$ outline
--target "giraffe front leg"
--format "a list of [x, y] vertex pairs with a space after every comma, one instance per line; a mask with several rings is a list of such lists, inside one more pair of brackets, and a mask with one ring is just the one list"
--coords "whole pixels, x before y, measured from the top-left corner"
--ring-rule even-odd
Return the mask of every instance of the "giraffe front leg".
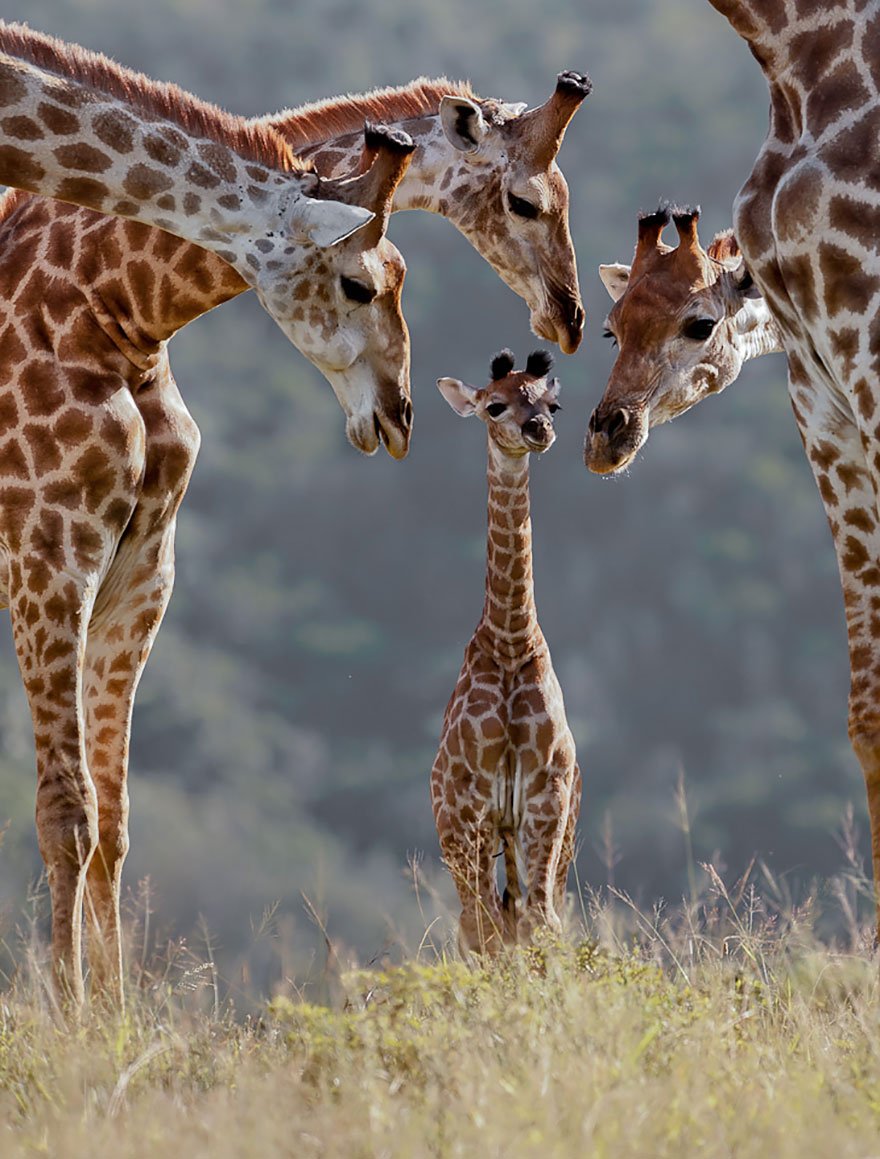
[[558, 916], [564, 911], [568, 873], [574, 857], [576, 841], [576, 829], [580, 811], [582, 792], [582, 780], [579, 766], [575, 762], [573, 779], [570, 792], [570, 800], [566, 826], [557, 868], [554, 892], [554, 907]]
[[850, 665], [849, 736], [865, 779], [870, 824], [877, 930], [880, 935], [880, 897], [876, 896], [880, 878], [880, 472], [876, 469], [880, 443], [870, 431], [860, 431], [856, 416], [842, 418], [838, 403], [828, 400], [797, 373], [796, 364], [790, 360], [790, 388], [795, 413], [807, 453], [825, 508], [832, 533], [844, 599]]
[[495, 855], [498, 851], [499, 837], [497, 827], [486, 819], [485, 807], [473, 790], [473, 776], [463, 765], [448, 762], [442, 755], [435, 763], [431, 779], [432, 804], [443, 860], [450, 872], [462, 907], [459, 923], [459, 948], [464, 953], [498, 953], [505, 941], [506, 920], [497, 887]]
[[46, 867], [52, 907], [52, 958], [56, 994], [63, 1008], [76, 1012], [84, 999], [81, 936], [83, 894], [87, 869], [97, 842], [98, 826], [97, 796], [89, 772], [85, 747], [81, 691], [86, 629], [93, 598], [94, 582], [64, 571], [53, 572], [45, 560], [34, 555], [10, 562], [10, 610], [15, 647], [33, 721], [37, 764], [36, 821], [39, 849]]
[[123, 964], [120, 907], [121, 876], [129, 845], [127, 776], [132, 713], [137, 687], [163, 618], [173, 589], [176, 516], [197, 456], [200, 440], [198, 428], [186, 409], [166, 360], [157, 372], [150, 392], [135, 397], [146, 435], [146, 458], [143, 485], [136, 510], [128, 524], [105, 589], [111, 595], [98, 601], [91, 624], [85, 658], [84, 699], [87, 751], [99, 801], [98, 847], [89, 867], [87, 905], [94, 992], [121, 1006], [123, 1002]]
[[[93, 993], [121, 1009], [124, 1004], [120, 897], [122, 869], [129, 847], [128, 825], [129, 805], [127, 778], [132, 712], [137, 687], [163, 617], [173, 587], [173, 528], [158, 546], [167, 563], [158, 567], [147, 564], [141, 569], [145, 578], [113, 603], [112, 614], [95, 616], [89, 634], [85, 660], [83, 690], [88, 760], [98, 799], [98, 843], [88, 867], [86, 908]], [[154, 557], [157, 544], [151, 543], [144, 558]]]
[[556, 753], [549, 766], [524, 777], [524, 797], [519, 835], [526, 877], [526, 896], [524, 910], [517, 925], [517, 940], [521, 943], [527, 942], [537, 928], [545, 927], [558, 934], [562, 928], [557, 906], [564, 900], [565, 883], [573, 851], [577, 806], [573, 801], [573, 791], [577, 770], [572, 754]]

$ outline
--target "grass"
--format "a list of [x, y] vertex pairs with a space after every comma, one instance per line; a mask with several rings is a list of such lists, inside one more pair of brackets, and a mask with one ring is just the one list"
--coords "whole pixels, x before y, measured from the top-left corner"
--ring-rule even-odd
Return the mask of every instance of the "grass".
[[877, 964], [866, 933], [857, 925], [853, 879], [838, 881], [835, 890], [846, 928], [833, 943], [818, 941], [813, 903], [795, 907], [766, 873], [757, 892], [750, 873], [731, 890], [708, 868], [700, 897], [674, 910], [641, 911], [622, 895], [593, 896], [565, 941], [540, 943], [483, 966], [463, 962], [442, 946], [430, 945], [397, 965], [342, 971], [330, 957], [322, 1004], [292, 987], [237, 1018], [209, 963], [167, 959], [160, 969], [134, 969], [128, 1011], [122, 1019], [91, 1014], [80, 1027], [65, 1031], [53, 1021], [45, 996], [43, 967], [29, 954], [0, 1000], [0, 1155], [17, 1156], [249, 1156], [579, 1156], [868, 1156], [880, 1154], [880, 1011]]

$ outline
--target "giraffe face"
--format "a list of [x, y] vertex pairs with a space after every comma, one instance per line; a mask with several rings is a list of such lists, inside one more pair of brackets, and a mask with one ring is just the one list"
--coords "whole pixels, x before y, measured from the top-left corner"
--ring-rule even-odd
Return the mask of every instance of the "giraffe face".
[[707, 397], [718, 393], [737, 377], [748, 352], [748, 335], [754, 316], [752, 285], [732, 238], [724, 234], [712, 244], [724, 243], [724, 258], [681, 245], [676, 250], [658, 243], [648, 254], [638, 251], [632, 267], [619, 264], [600, 267], [600, 275], [615, 303], [606, 320], [606, 334], [620, 348], [603, 397], [590, 418], [585, 441], [585, 463], [591, 471], [601, 474], [615, 473], [627, 467], [647, 440], [650, 428], [673, 419]]
[[366, 134], [367, 170], [350, 179], [322, 181], [318, 194], [342, 203], [343, 207], [369, 212], [369, 222], [332, 247], [312, 248], [305, 261], [284, 283], [283, 290], [293, 322], [294, 343], [327, 378], [345, 414], [347, 438], [357, 449], [371, 456], [381, 443], [396, 460], [407, 454], [412, 426], [409, 371], [410, 359], [409, 335], [401, 307], [401, 295], [406, 269], [402, 255], [385, 235], [395, 189], [408, 166], [414, 146], [408, 135], [370, 126]]
[[518, 458], [531, 452], [541, 454], [552, 446], [556, 438], [552, 418], [560, 408], [558, 398], [560, 387], [558, 379], [548, 377], [553, 362], [547, 351], [536, 351], [530, 354], [525, 371], [513, 371], [513, 355], [505, 349], [492, 362], [493, 379], [485, 388], [480, 389], [453, 378], [440, 378], [437, 386], [452, 408], [462, 417], [477, 416], [486, 424], [490, 441], [506, 455]]
[[407, 454], [412, 423], [409, 374], [410, 348], [408, 329], [401, 309], [401, 295], [406, 268], [402, 254], [383, 236], [376, 245], [363, 244], [357, 236], [330, 249], [317, 252], [291, 285], [292, 296], [302, 302], [305, 330], [297, 345], [329, 382], [346, 416], [346, 433], [350, 443], [365, 454], [374, 454], [381, 442], [395, 459]]
[[524, 106], [491, 101], [475, 102], [463, 97], [444, 97], [439, 111], [447, 141], [460, 155], [453, 165], [448, 193], [441, 195], [441, 211], [450, 218], [511, 289], [529, 303], [532, 330], [543, 339], [558, 343], [565, 353], [574, 353], [581, 341], [585, 318], [578, 285], [575, 255], [568, 224], [569, 188], [555, 160], [566, 126], [591, 88], [587, 77], [563, 73], [552, 98], [543, 106], [523, 113]]

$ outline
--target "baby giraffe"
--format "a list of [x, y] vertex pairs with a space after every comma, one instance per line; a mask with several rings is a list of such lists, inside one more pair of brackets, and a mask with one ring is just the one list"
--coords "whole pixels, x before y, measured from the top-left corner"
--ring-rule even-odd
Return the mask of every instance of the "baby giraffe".
[[[456, 687], [446, 709], [440, 745], [431, 776], [432, 805], [444, 860], [454, 879], [462, 906], [458, 940], [462, 951], [497, 953], [503, 944], [526, 941], [536, 925], [560, 929], [559, 915], [572, 856], [581, 789], [574, 741], [566, 719], [563, 697], [537, 617], [533, 588], [528, 454], [545, 452], [555, 440], [552, 416], [558, 409], [559, 380], [548, 379], [553, 357], [543, 350], [530, 354], [524, 371], [514, 371], [514, 356], [506, 349], [492, 359], [490, 383], [481, 390], [449, 377], [437, 380], [441, 393], [460, 416], [478, 415], [488, 428], [488, 527], [486, 597], [482, 617], [468, 645]], [[501, 898], [496, 882], [496, 857], [503, 851], [507, 885]]]

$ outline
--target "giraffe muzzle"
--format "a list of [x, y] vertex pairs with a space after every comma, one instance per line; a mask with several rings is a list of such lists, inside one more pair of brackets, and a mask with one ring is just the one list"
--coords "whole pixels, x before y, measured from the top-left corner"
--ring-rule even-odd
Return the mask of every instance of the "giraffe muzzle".
[[649, 426], [647, 411], [636, 412], [622, 407], [611, 407], [605, 410], [600, 406], [595, 409], [591, 416], [585, 437], [584, 454], [585, 465], [591, 472], [599, 474], [612, 474], [622, 470], [630, 464], [647, 438]]

